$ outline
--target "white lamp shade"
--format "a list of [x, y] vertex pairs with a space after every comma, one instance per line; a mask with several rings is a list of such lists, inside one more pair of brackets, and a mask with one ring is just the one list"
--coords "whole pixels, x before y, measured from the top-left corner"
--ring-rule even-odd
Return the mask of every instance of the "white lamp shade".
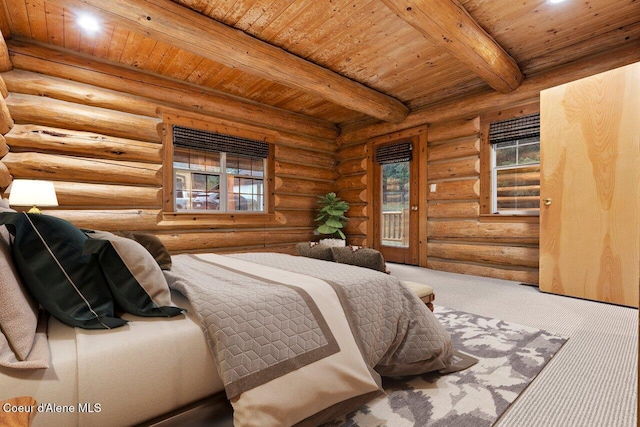
[[53, 182], [49, 181], [16, 179], [11, 183], [10, 187], [5, 191], [9, 193], [9, 204], [12, 206], [38, 206], [42, 207], [53, 206], [58, 206], [58, 203]]

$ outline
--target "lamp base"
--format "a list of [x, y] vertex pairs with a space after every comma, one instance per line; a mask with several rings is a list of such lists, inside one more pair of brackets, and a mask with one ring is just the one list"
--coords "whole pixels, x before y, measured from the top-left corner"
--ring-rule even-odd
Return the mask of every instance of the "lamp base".
[[42, 211], [34, 205], [27, 213], [34, 214], [42, 214]]

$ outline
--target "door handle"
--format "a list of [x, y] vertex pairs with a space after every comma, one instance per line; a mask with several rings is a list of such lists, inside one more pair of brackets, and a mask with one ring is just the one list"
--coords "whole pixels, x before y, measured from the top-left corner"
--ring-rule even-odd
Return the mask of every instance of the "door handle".
[[543, 200], [544, 204], [544, 205], [548, 206], [551, 205], [552, 201], [552, 198], [548, 197]]
[[412, 211], [416, 211], [418, 210], [418, 206], [414, 205], [412, 205], [411, 208]]

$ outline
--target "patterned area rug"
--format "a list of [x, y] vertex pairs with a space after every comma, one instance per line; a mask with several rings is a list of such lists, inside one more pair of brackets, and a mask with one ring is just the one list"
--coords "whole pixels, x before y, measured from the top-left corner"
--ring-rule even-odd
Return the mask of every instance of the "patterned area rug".
[[445, 375], [429, 374], [384, 380], [384, 387], [388, 394], [372, 401], [358, 410], [327, 425], [331, 426], [376, 427], [433, 426], [480, 427], [493, 425], [497, 420], [539, 373], [566, 341], [566, 339], [537, 329], [436, 306], [435, 314], [451, 335], [455, 348], [479, 359], [477, 364], [466, 370]]

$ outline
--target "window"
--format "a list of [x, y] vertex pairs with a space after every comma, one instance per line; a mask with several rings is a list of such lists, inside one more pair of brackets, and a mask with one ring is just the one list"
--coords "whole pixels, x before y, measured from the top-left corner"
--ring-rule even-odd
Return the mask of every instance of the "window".
[[173, 168], [174, 212], [261, 212], [266, 212], [265, 183], [267, 176], [267, 160], [269, 153], [269, 146], [266, 142], [173, 125]]
[[491, 213], [508, 214], [539, 214], [540, 180], [540, 115], [538, 113], [490, 123], [489, 128], [489, 142], [491, 146]]

